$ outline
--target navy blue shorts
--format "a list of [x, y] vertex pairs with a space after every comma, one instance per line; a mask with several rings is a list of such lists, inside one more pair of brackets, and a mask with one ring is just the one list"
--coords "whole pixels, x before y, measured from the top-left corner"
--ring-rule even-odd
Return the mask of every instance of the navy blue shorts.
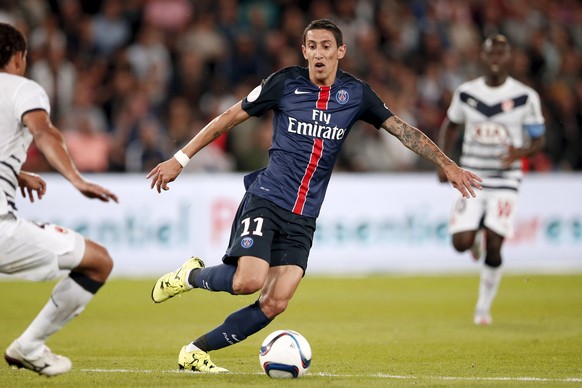
[[240, 256], [252, 256], [260, 258], [268, 262], [271, 267], [285, 265], [296, 265], [302, 268], [305, 272], [316, 226], [316, 219], [299, 215], [284, 209], [265, 199], [247, 192], [240, 204], [233, 222], [228, 249], [222, 261], [227, 264], [235, 264]]

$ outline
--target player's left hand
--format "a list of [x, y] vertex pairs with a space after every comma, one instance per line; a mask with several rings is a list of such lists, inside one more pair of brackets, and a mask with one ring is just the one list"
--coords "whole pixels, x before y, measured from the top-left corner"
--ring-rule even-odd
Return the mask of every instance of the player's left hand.
[[452, 163], [444, 167], [443, 169], [446, 175], [447, 179], [452, 185], [455, 188], [461, 193], [464, 198], [476, 197], [475, 191], [472, 189], [475, 188], [481, 190], [482, 186], [478, 183], [483, 181], [479, 176], [471, 172], [461, 168], [454, 163]]
[[104, 202], [108, 202], [111, 200], [118, 203], [118, 197], [113, 193], [101, 186], [83, 179], [78, 181], [72, 182], [75, 188], [80, 191], [83, 195], [91, 199], [98, 199]]
[[437, 166], [436, 171], [437, 169], [437, 176], [439, 180], [439, 182], [444, 183], [448, 182], [448, 179], [443, 169]]
[[23, 197], [26, 198], [28, 192], [28, 197], [30, 202], [34, 202], [34, 192], [36, 192], [40, 201], [46, 192], [46, 183], [39, 175], [25, 171], [21, 171], [18, 175], [18, 183]]
[[169, 190], [168, 183], [173, 182], [181, 172], [183, 168], [177, 160], [173, 157], [164, 162], [160, 163], [147, 174], [146, 179], [153, 177], [150, 188], [153, 189], [155, 185], [157, 192], [161, 193], [162, 188], [165, 191]]
[[502, 168], [505, 169], [509, 168], [515, 161], [521, 158], [520, 148], [516, 148], [511, 145], [509, 145], [506, 153], [502, 158], [501, 160], [502, 164]]

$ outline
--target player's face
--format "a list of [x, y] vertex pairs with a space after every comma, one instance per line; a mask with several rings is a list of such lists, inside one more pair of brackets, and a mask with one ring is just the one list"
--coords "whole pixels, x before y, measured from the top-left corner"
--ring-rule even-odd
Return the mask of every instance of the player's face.
[[305, 45], [301, 46], [304, 57], [308, 62], [308, 67], [311, 81], [315, 84], [321, 86], [331, 86], [335, 80], [336, 73], [338, 68], [339, 59], [343, 58], [346, 51], [346, 45], [338, 47], [334, 36], [332, 32], [327, 30], [316, 29], [307, 31]]
[[509, 46], [507, 44], [499, 43], [494, 43], [483, 48], [482, 54], [482, 58], [487, 70], [488, 74], [495, 77], [498, 77], [507, 75], [509, 71], [511, 62], [511, 55]]

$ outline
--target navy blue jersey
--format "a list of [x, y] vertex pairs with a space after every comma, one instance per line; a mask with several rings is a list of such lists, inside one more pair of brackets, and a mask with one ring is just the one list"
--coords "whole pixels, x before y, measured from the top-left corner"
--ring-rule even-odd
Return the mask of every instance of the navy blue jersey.
[[342, 145], [355, 121], [362, 120], [380, 129], [382, 123], [392, 115], [390, 111], [368, 84], [342, 71], [338, 71], [335, 82], [332, 86], [316, 86], [310, 80], [307, 68], [295, 66], [283, 69], [269, 76], [242, 101], [242, 107], [250, 116], [259, 116], [270, 109], [274, 111], [272, 145], [269, 151], [269, 161], [268, 166], [245, 177], [245, 186], [249, 192], [269, 200], [281, 207], [297, 214], [315, 218], [319, 215], [331, 174]]

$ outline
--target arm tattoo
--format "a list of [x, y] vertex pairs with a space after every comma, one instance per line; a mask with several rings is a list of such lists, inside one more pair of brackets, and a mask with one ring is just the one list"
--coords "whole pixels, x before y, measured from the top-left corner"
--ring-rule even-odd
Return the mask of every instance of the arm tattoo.
[[434, 143], [434, 142], [418, 129], [406, 123], [396, 116], [393, 116], [383, 123], [382, 127], [387, 131], [396, 137], [408, 148], [429, 161], [439, 166], [440, 166], [444, 163], [443, 156], [446, 157], [438, 147]]

